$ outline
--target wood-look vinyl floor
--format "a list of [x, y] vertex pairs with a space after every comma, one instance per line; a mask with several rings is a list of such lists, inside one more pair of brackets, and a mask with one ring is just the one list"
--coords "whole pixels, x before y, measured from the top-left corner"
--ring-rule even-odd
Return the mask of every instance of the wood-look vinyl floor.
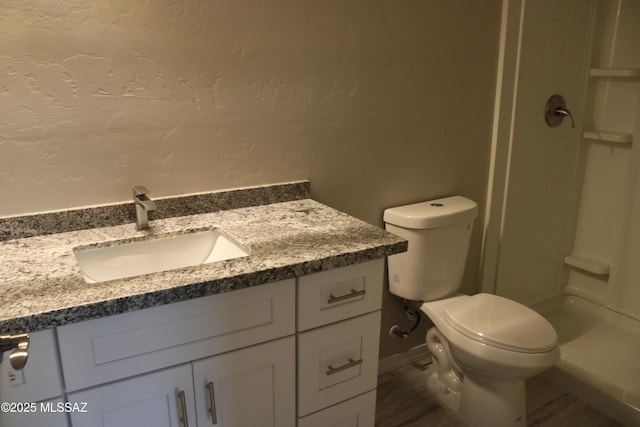
[[[426, 374], [427, 360], [424, 364], [416, 363], [403, 366], [382, 374], [378, 378], [376, 421], [376, 427], [464, 427], [456, 418], [441, 407], [431, 398], [426, 386]], [[526, 384], [528, 426], [547, 427], [622, 427], [622, 425], [562, 391], [540, 378], [533, 378]]]

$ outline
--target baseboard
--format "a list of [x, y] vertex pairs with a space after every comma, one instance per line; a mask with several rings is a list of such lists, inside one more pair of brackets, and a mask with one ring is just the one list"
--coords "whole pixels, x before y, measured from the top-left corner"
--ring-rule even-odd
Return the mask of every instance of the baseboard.
[[421, 364], [430, 363], [431, 356], [425, 343], [402, 353], [393, 355], [380, 360], [379, 363], [378, 375], [383, 374], [397, 368], [419, 361]]

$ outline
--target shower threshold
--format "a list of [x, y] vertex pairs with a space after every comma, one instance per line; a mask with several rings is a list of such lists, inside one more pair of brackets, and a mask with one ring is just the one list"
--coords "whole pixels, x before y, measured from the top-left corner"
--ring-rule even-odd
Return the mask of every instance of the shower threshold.
[[566, 295], [556, 299], [544, 302], [532, 307], [543, 315], [555, 328], [558, 334], [561, 351], [561, 358], [555, 366], [544, 374], [547, 379], [604, 413], [626, 425], [640, 425], [640, 345], [640, 321], [628, 317], [578, 296]]

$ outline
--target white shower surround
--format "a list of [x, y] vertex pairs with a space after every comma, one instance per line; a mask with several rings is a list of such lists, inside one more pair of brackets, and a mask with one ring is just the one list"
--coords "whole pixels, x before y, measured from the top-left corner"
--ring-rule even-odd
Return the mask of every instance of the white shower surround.
[[[544, 313], [558, 330], [563, 354], [561, 361], [548, 374], [575, 395], [626, 424], [640, 424], [640, 370], [636, 362], [640, 354], [640, 229], [640, 151], [637, 144], [640, 131], [640, 53], [637, 48], [640, 37], [640, 4], [637, 0], [547, 1], [504, 0], [500, 66], [494, 125], [494, 142], [484, 250], [483, 289], [532, 305]], [[567, 121], [557, 128], [548, 128], [543, 119], [544, 103], [554, 92], [564, 95], [576, 121], [576, 129], [571, 129]], [[575, 268], [576, 260], [585, 264], [582, 268]]]

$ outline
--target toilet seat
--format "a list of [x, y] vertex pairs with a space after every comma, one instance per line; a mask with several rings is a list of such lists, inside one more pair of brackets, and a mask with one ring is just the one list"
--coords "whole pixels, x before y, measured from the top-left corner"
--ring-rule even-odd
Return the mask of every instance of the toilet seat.
[[[557, 343], [557, 335], [549, 323], [550, 330], [546, 328], [547, 321], [543, 318], [539, 319], [534, 311], [513, 301], [517, 308], [503, 305], [500, 300], [504, 298], [493, 295], [485, 296], [459, 295], [442, 300], [426, 302], [421, 305], [421, 310], [431, 319], [435, 326], [449, 343], [452, 356], [464, 372], [471, 372], [504, 381], [512, 381], [516, 379], [526, 379], [541, 372], [556, 363], [560, 355], [560, 350]], [[532, 325], [532, 335], [538, 336], [529, 343], [524, 342], [529, 334], [528, 325]], [[531, 315], [532, 311], [536, 316]]]
[[550, 323], [539, 314], [527, 307], [514, 301], [492, 294], [481, 293], [466, 298], [458, 299], [442, 307], [442, 318], [453, 329], [466, 337], [489, 346], [522, 353], [542, 353], [552, 351], [557, 345], [557, 333]]

